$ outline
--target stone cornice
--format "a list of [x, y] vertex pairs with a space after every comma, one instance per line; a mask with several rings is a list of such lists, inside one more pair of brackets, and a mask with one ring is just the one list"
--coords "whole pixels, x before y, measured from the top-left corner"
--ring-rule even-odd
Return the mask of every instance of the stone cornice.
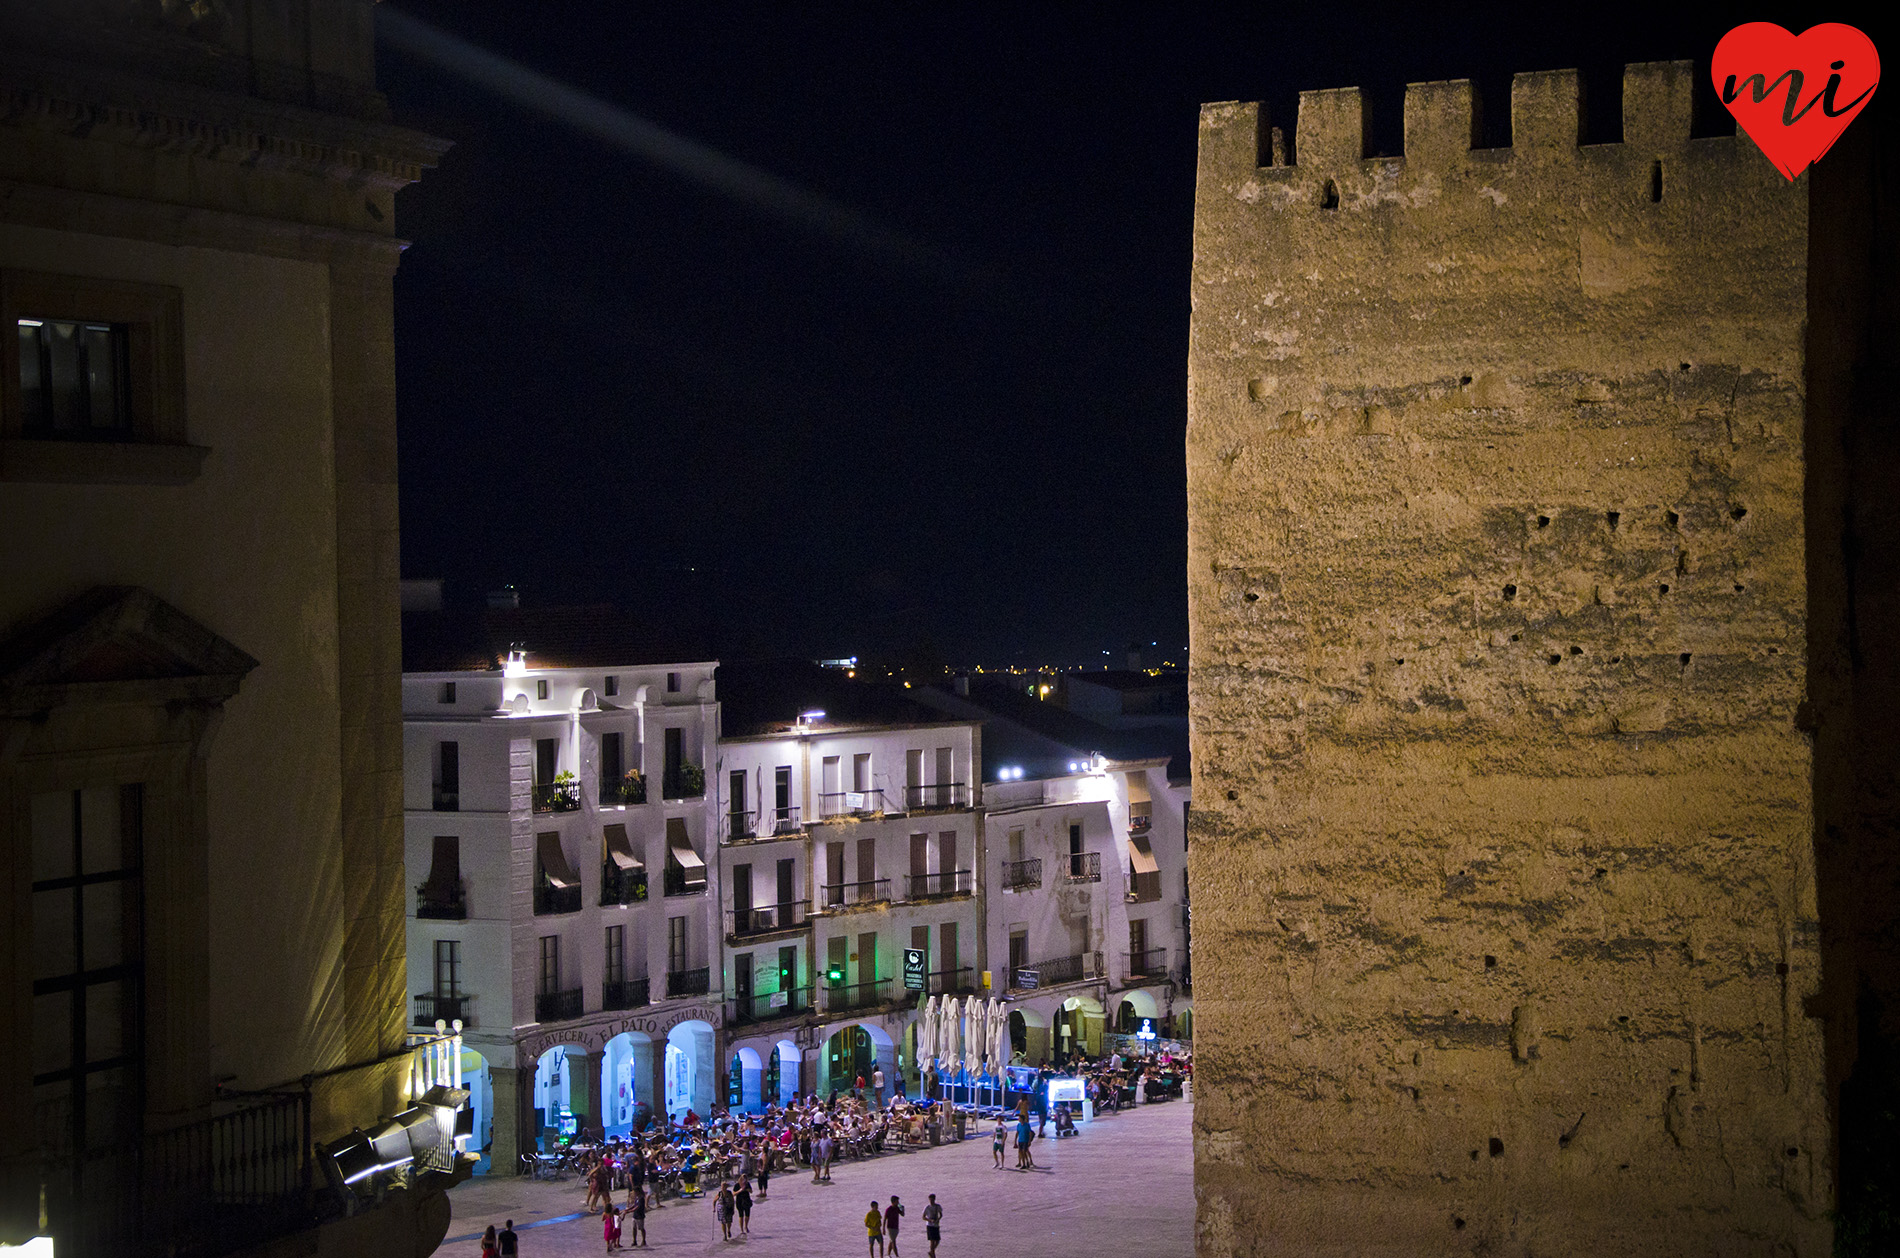
[[182, 84], [146, 79], [12, 53], [0, 59], [0, 126], [36, 127], [91, 140], [102, 140], [367, 187], [394, 189], [415, 181], [450, 147], [450, 142], [407, 128]]

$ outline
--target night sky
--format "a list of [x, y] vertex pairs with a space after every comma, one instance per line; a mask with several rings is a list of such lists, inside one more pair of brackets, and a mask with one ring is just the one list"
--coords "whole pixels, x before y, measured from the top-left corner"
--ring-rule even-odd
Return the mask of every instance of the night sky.
[[1357, 85], [1371, 93], [1375, 147], [1399, 152], [1402, 83], [1473, 76], [1497, 137], [1513, 70], [1583, 69], [1594, 136], [1617, 126], [1616, 85], [1623, 61], [1707, 57], [1722, 33], [1741, 20], [1856, 21], [1889, 48], [1859, 9], [1782, 6], [1672, 14], [1657, 6], [1520, 5], [1496, 12], [1340, 5], [1156, 6], [747, 5], [391, 0], [385, 4], [845, 208], [829, 228], [789, 221], [498, 96], [384, 39], [378, 73], [398, 121], [455, 141], [443, 164], [398, 198], [398, 229], [413, 241], [396, 281], [404, 576], [446, 577], [452, 602], [512, 582], [528, 604], [602, 600], [705, 631], [724, 658], [783, 653], [938, 658], [954, 663], [1117, 662], [1129, 642], [1156, 642], [1169, 660], [1186, 641], [1183, 427], [1196, 123], [1202, 101], [1260, 99], [1288, 126], [1299, 90]]

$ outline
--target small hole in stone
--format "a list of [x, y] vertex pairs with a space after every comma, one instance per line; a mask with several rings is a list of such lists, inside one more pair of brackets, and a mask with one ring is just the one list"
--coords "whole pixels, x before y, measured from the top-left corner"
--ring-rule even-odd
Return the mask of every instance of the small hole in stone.
[[1238, 795], [1237, 791], [1230, 790], [1225, 794], [1228, 801], [1237, 801]]
[[1659, 593], [1666, 596], [1670, 591], [1670, 584], [1664, 583], [1659, 585]]
[[1740, 506], [1736, 506], [1730, 512], [1732, 519], [1738, 522], [1747, 516], [1747, 508]]
[[1550, 523], [1550, 517], [1540, 514], [1537, 518], [1537, 527], [1541, 529], [1547, 527]]
[[1477, 1161], [1480, 1155], [1478, 1150], [1472, 1150], [1469, 1155], [1472, 1161]]
[[1786, 962], [1782, 962], [1776, 964], [1776, 972], [1778, 976], [1785, 977], [1789, 972], [1789, 968]]
[[1616, 511], [1608, 511], [1606, 514], [1606, 520], [1611, 530], [1615, 531], [1618, 527], [1620, 519], [1620, 513]]
[[1607, 868], [1598, 868], [1594, 870], [1593, 878], [1600, 879], [1606, 876], [1607, 872]]
[[1250, 603], [1257, 602], [1260, 597], [1258, 593], [1250, 591], [1244, 594], [1244, 601]]
[[1340, 204], [1338, 189], [1335, 181], [1329, 179], [1323, 188], [1320, 201], [1320, 207], [1324, 210], [1336, 210]]
[[1773, 655], [1777, 655], [1779, 652], [1778, 648], [1772, 646], [1768, 648], [1768, 654]]
[[1679, 364], [1679, 370], [1683, 372], [1687, 372], [1691, 370], [1691, 363], [1684, 362]]
[[1559, 654], [1552, 654], [1547, 657], [1547, 663], [1553, 666], [1558, 665], [1563, 657]]
[[1799, 1148], [1792, 1146], [1786, 1148], [1785, 1153], [1787, 1157], [1792, 1158], [1797, 1157], [1799, 1153]]
[[1626, 1164], [1619, 1164], [1619, 1170], [1626, 1171], [1630, 1169], [1630, 1164], [1624, 1163]]
[[1405, 662], [1405, 658], [1399, 658], [1394, 660], [1394, 664], [1397, 666], [1403, 666]]
[[1515, 599], [1517, 592], [1517, 587], [1513, 584], [1508, 584], [1503, 587], [1502, 592], [1503, 598], [1508, 601]]
[[1621, 1024], [1627, 1024], [1630, 1018], [1626, 1015], [1619, 1015], [1617, 1021]]
[[1521, 634], [1514, 633], [1510, 635], [1510, 639], [1513, 643], [1521, 640]]
[[1681, 666], [1686, 667], [1689, 665], [1692, 659], [1692, 653], [1684, 652], [1679, 655], [1679, 662]]
[[1663, 196], [1663, 169], [1661, 160], [1657, 160], [1652, 163], [1649, 191], [1649, 199], [1651, 203], [1659, 203]]
[[1737, 583], [1733, 585], [1734, 592], [1739, 593], [1744, 592], [1745, 588], [1743, 584]]
[[1483, 959], [1485, 968], [1490, 969], [1496, 967], [1497, 959], [1494, 955], [1486, 954]]
[[1472, 384], [1473, 378], [1469, 375], [1460, 376], [1460, 380], [1459, 382], [1461, 386], [1468, 386]]
[[1621, 656], [1612, 656], [1609, 662], [1612, 664], [1617, 664], [1621, 662]]
[[1572, 645], [1569, 649], [1569, 654], [1572, 656], [1579, 656], [1583, 654], [1582, 648], [1578, 646]]
[[[1453, 1224], [1455, 1230], [1462, 1230], [1466, 1225], [1466, 1221], [1461, 1217], [1454, 1217]], [[1475, 1161], [1477, 1155], [1474, 1150], [1472, 1156]]]
[[1673, 510], [1666, 513], [1666, 523], [1668, 528], [1675, 530], [1679, 529], [1680, 519], [1679, 514]]
[[1494, 1158], [1501, 1157], [1504, 1153], [1504, 1145], [1501, 1139], [1492, 1136], [1488, 1143], [1489, 1155]]

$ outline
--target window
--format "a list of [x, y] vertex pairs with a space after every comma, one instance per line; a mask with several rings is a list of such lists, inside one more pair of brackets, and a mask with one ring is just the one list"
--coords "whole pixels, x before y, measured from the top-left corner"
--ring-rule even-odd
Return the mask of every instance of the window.
[[622, 732], [605, 732], [601, 739], [600, 768], [600, 798], [602, 803], [614, 803], [625, 802], [622, 798], [624, 771], [623, 767], [624, 747]]
[[668, 798], [679, 798], [681, 794], [681, 768], [684, 762], [683, 747], [683, 729], [676, 727], [669, 727], [664, 730], [663, 795]]
[[437, 997], [456, 997], [460, 995], [460, 940], [437, 940], [434, 944], [435, 973], [434, 978], [434, 990]]
[[666, 692], [671, 693], [679, 693], [681, 689], [681, 674], [677, 672], [667, 672], [666, 677]]
[[539, 995], [550, 996], [560, 991], [560, 936], [544, 936], [539, 938], [539, 951], [540, 963], [537, 991]]
[[444, 704], [455, 704], [457, 700], [457, 684], [452, 681], [441, 683], [438, 693], [438, 702]]
[[668, 965], [670, 973], [684, 973], [688, 968], [688, 918], [684, 916], [677, 916], [668, 918]]
[[5, 479], [137, 483], [185, 483], [197, 477], [206, 449], [186, 445], [179, 289], [6, 270], [0, 280], [0, 441], [6, 441]]
[[625, 953], [624, 949], [625, 929], [623, 925], [616, 925], [605, 928], [604, 981], [609, 984], [618, 984], [624, 981], [625, 965]]
[[558, 764], [559, 739], [554, 738], [536, 739], [536, 755], [535, 784], [544, 786], [552, 783], [556, 775]]
[[437, 811], [459, 811], [459, 744], [454, 741], [442, 741], [437, 744], [433, 790], [433, 808]]
[[859, 793], [871, 791], [871, 753], [855, 753], [852, 762], [852, 791]]
[[1028, 966], [1027, 932], [1025, 928], [1011, 928], [1009, 939], [1009, 956], [1010, 972], [1008, 984], [1014, 987], [1016, 982], [1016, 972]]
[[618, 675], [607, 675], [604, 677], [603, 694], [609, 697], [618, 696]]
[[774, 782], [775, 820], [780, 821], [789, 821], [791, 806], [791, 766], [776, 766], [774, 773]]
[[536, 694], [537, 700], [546, 701], [549, 697], [549, 682], [545, 679], [537, 679], [536, 684]]

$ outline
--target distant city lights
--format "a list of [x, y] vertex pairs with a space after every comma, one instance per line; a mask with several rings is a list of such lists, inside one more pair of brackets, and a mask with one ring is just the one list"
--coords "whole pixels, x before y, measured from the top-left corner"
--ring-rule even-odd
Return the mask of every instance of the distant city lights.
[[1004, 766], [999, 770], [998, 781], [1021, 780], [1024, 775], [1024, 769], [1020, 766]]

